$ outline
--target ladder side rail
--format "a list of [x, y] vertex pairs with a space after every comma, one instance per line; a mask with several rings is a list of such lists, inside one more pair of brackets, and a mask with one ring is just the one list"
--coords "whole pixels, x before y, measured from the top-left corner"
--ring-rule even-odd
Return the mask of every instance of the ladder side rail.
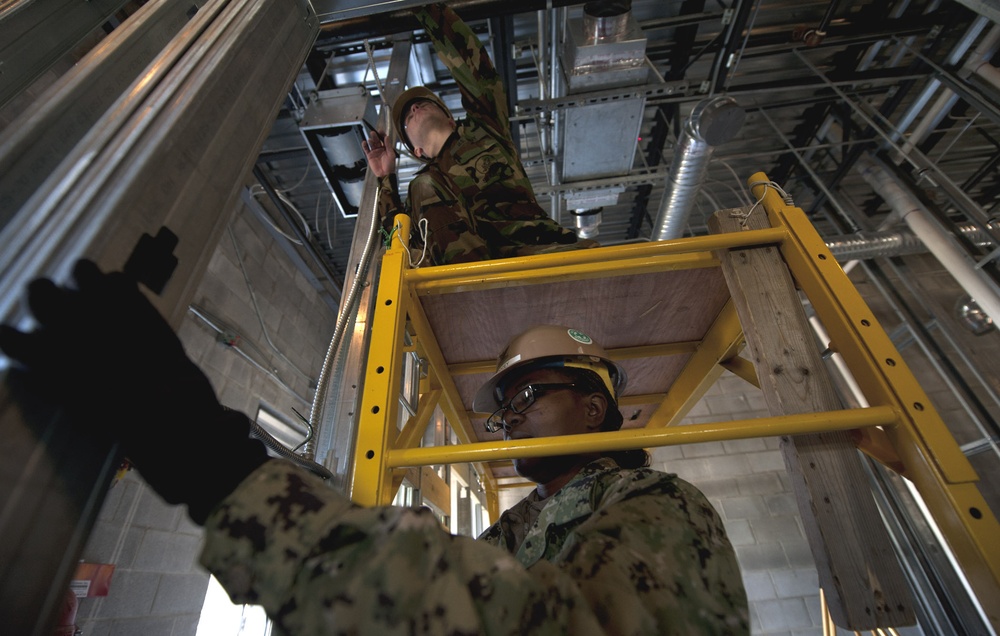
[[[885, 433], [905, 468], [904, 475], [914, 483], [979, 598], [994, 629], [1000, 630], [1000, 609], [990, 600], [1000, 598], [1000, 550], [995, 538], [1000, 535], [1000, 525], [976, 485], [979, 477], [908, 367], [855, 288], [801, 211], [786, 205], [773, 189], [758, 185], [752, 187], [754, 195], [759, 197], [773, 224], [780, 224], [788, 229], [789, 239], [780, 248], [797, 282], [805, 292], [830, 336], [832, 345], [843, 357], [871, 404], [887, 406], [900, 413], [900, 425], [885, 428]], [[756, 173], [749, 182], [767, 182], [765, 174]]]

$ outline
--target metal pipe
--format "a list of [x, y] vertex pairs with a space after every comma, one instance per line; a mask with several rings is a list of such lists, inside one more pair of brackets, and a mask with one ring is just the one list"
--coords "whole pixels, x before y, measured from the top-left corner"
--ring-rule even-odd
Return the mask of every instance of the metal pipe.
[[675, 150], [668, 175], [667, 184], [653, 230], [652, 236], [654, 240], [664, 240], [682, 237], [696, 197], [707, 170], [713, 147], [730, 140], [737, 133], [743, 122], [745, 113], [730, 96], [718, 96], [703, 100], [696, 105], [685, 125]]
[[[947, 88], [930, 111], [923, 117], [921, 122], [903, 145], [902, 153], [906, 154], [923, 139], [927, 132], [937, 125], [945, 113], [954, 103], [954, 98], [949, 100], [948, 95], [953, 93]], [[941, 84], [940, 80], [933, 78], [928, 81], [924, 88], [897, 125], [892, 137], [893, 141], [898, 140], [915, 120], [920, 112], [931, 99]], [[989, 24], [989, 20], [980, 15], [969, 27], [963, 37], [953, 48], [946, 63], [952, 66], [957, 65], [966, 54], [973, 43], [985, 27]]]
[[546, 438], [482, 442], [439, 447], [431, 447], [391, 450], [385, 456], [385, 465], [390, 468], [536, 457], [577, 454], [597, 451], [605, 452], [704, 442], [855, 429], [873, 426], [895, 426], [898, 422], [896, 411], [888, 405], [864, 408], [799, 414], [714, 423], [650, 429], [646, 428], [561, 436], [557, 440]]
[[[425, 0], [399, 3], [377, 3], [360, 9], [344, 11], [337, 8], [338, 0], [324, 0], [313, 4], [321, 23], [320, 27], [325, 37], [348, 40], [382, 37], [399, 33], [410, 32], [422, 28], [413, 15], [413, 9], [425, 4]], [[505, 0], [455, 0], [448, 3], [466, 22], [570, 6], [578, 4], [578, 0], [520, 0], [516, 3]], [[394, 6], [393, 11], [378, 11], [387, 6]]]
[[1000, 42], [1000, 25], [994, 25], [966, 61], [959, 72], [959, 77], [968, 74], [977, 74], [995, 87], [1000, 88], [1000, 69], [991, 65], [990, 61], [995, 53]]
[[916, 198], [885, 169], [866, 156], [861, 158], [856, 168], [865, 180], [907, 224], [956, 280], [976, 301], [985, 312], [996, 321], [1000, 320], [1000, 295], [992, 281], [976, 265], [968, 254], [958, 246], [951, 235], [936, 224]]

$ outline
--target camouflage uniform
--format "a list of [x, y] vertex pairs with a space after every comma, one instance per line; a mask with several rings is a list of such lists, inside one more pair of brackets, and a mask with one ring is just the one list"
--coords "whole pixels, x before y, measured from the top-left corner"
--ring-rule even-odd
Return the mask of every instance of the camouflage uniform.
[[442, 5], [432, 5], [417, 13], [417, 17], [433, 41], [439, 57], [450, 70], [460, 89], [467, 119], [461, 122], [435, 159], [419, 171], [409, 185], [406, 209], [400, 203], [394, 174], [381, 179], [380, 215], [391, 223], [392, 216], [404, 210], [415, 219], [426, 218], [428, 222], [428, 256], [434, 264], [466, 262], [531, 254], [554, 250], [597, 246], [593, 240], [578, 241], [575, 234], [550, 219], [538, 204], [510, 134], [507, 104], [503, 84], [478, 38], [452, 10]]
[[391, 507], [359, 508], [315, 477], [284, 461], [271, 460], [246, 479], [208, 518], [202, 564], [215, 574], [236, 602], [262, 604], [283, 633], [301, 635], [382, 634], [747, 634], [747, 604], [733, 550], [726, 537], [719, 518], [699, 490], [673, 476], [647, 469], [623, 470], [608, 458], [591, 463], [547, 502], [527, 531], [519, 533], [514, 522], [532, 502], [530, 497], [506, 514], [477, 541], [447, 534], [428, 510]]

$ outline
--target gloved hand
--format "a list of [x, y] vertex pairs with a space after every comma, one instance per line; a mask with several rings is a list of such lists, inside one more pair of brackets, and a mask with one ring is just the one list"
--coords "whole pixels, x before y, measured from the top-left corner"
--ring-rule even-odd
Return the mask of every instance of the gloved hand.
[[27, 334], [5, 325], [0, 328], [0, 349], [27, 367], [26, 379], [40, 394], [65, 409], [82, 426], [120, 442], [126, 454], [147, 481], [167, 502], [187, 504], [191, 519], [202, 525], [213, 507], [234, 490], [239, 483], [268, 458], [263, 444], [248, 437], [250, 424], [245, 415], [225, 409], [219, 403], [207, 378], [186, 355], [176, 334], [130, 278], [120, 272], [105, 274], [91, 261], [79, 260], [73, 271], [78, 288], [57, 287], [51, 280], [39, 279], [28, 286], [28, 304], [40, 327]]

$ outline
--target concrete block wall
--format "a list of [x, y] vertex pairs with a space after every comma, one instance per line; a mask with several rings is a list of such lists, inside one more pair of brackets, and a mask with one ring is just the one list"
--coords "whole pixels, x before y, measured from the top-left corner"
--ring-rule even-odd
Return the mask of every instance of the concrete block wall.
[[[294, 420], [291, 407], [308, 416], [312, 394], [310, 380], [294, 369], [293, 365], [315, 380], [337, 317], [280, 249], [260, 221], [241, 206], [230, 223], [270, 339], [292, 364], [287, 363], [268, 345], [253, 306], [232, 239], [225, 233], [192, 302], [225, 322], [240, 338], [244, 349], [285, 384], [287, 389], [218, 340], [215, 331], [190, 313], [178, 332], [189, 356], [205, 371], [223, 404], [253, 416], [263, 401], [280, 414]], [[202, 543], [202, 529], [191, 522], [183, 507], [166, 505], [133, 470], [111, 488], [83, 554], [83, 561], [116, 565], [108, 597], [81, 599], [76, 623], [86, 636], [195, 636], [209, 578], [196, 562]]]
[[115, 564], [109, 596], [81, 599], [76, 622], [87, 636], [114, 636], [136, 634], [147, 636], [180, 636], [195, 633], [208, 580], [207, 575], [195, 567], [202, 536], [201, 529], [189, 520], [183, 508], [165, 504], [142, 480], [135, 472], [131, 472], [112, 487], [99, 515], [98, 521], [82, 556], [85, 562]]
[[[777, 438], [770, 437], [657, 448], [651, 450], [652, 467], [677, 474], [702, 490], [722, 517], [737, 554], [749, 600], [752, 634], [762, 636], [817, 636], [822, 633], [817, 572], [804, 532]], [[696, 424], [768, 416], [759, 390], [738, 377], [726, 372], [693, 409], [683, 423]]]

